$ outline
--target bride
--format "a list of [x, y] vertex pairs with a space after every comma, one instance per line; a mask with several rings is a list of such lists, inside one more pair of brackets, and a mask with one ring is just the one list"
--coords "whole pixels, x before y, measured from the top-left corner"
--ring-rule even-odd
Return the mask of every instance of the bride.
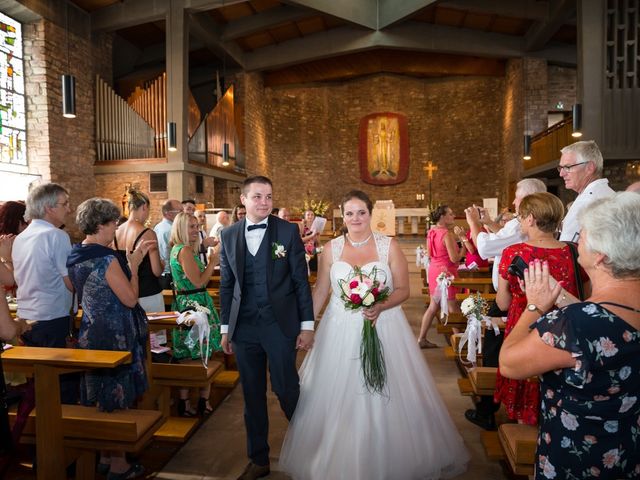
[[[413, 333], [400, 306], [409, 296], [409, 279], [407, 262], [397, 242], [383, 235], [372, 233], [370, 225], [372, 202], [363, 191], [351, 191], [344, 197], [341, 207], [347, 234], [330, 241], [320, 257], [318, 278], [313, 294], [314, 314], [318, 315], [331, 292], [331, 298], [319, 326], [313, 350], [307, 354], [300, 371], [301, 391], [299, 402], [286, 435], [279, 462], [281, 470], [290, 474], [295, 480], [428, 479], [451, 477], [465, 472], [469, 455], [438, 393], [430, 372], [415, 342]], [[348, 279], [353, 273], [353, 266], [361, 266], [363, 273], [376, 274], [390, 289], [391, 293], [385, 301], [361, 310], [347, 309], [341, 297], [340, 280]], [[365, 384], [361, 370], [360, 347], [364, 321], [372, 322], [382, 345], [387, 375], [383, 393], [370, 393]]]

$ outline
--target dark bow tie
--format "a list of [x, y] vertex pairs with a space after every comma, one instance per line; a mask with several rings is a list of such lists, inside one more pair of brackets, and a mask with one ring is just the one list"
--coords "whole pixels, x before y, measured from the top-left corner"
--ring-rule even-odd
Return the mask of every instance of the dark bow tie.
[[255, 229], [265, 229], [267, 228], [267, 224], [263, 223], [260, 224], [248, 225], [247, 228], [248, 231], [251, 231]]

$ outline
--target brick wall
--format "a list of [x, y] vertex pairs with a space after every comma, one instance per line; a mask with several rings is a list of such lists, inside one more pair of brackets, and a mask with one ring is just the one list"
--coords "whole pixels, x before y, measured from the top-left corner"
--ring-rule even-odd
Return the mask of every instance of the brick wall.
[[550, 65], [548, 68], [548, 107], [549, 111], [556, 110], [556, 105], [561, 101], [563, 105], [563, 110], [567, 111], [572, 109], [572, 105], [576, 103], [576, 69], [572, 68], [568, 68]]
[[504, 106], [502, 122], [502, 157], [504, 161], [503, 190], [499, 198], [499, 206], [511, 208], [515, 190], [515, 184], [521, 179], [523, 172], [524, 114], [524, 97], [523, 64], [522, 59], [512, 59], [507, 62], [505, 75]]
[[[397, 207], [416, 207], [415, 193], [424, 193], [428, 198], [428, 181], [423, 168], [430, 159], [439, 169], [434, 175], [432, 186], [434, 202], [447, 202], [460, 213], [463, 207], [484, 197], [503, 196], [504, 187], [501, 151], [503, 116], [504, 79], [495, 77], [465, 77], [442, 79], [419, 79], [390, 75], [377, 75], [342, 83], [298, 87], [264, 88], [256, 74], [243, 75], [239, 98], [245, 100], [247, 164], [249, 173], [268, 173], [274, 182], [274, 202], [277, 206], [300, 207], [305, 196], [332, 201], [334, 209], [344, 193], [353, 188], [363, 189], [374, 199], [393, 199]], [[360, 119], [368, 114], [385, 111], [402, 113], [407, 116], [410, 147], [409, 172], [406, 182], [393, 186], [374, 186], [361, 182], [358, 167], [358, 131]], [[270, 161], [270, 167], [262, 168], [264, 157]]]
[[524, 106], [526, 114], [526, 119], [525, 128], [528, 134], [534, 135], [547, 129], [548, 121], [548, 86], [547, 63], [545, 59], [535, 58], [524, 58], [523, 61], [524, 74], [523, 85], [525, 92]]

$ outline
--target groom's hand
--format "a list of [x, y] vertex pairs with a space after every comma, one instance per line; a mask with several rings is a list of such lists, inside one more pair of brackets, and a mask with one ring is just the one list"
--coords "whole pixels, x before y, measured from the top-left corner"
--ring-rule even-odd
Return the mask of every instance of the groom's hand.
[[221, 339], [221, 346], [225, 354], [229, 355], [233, 354], [233, 350], [232, 345], [228, 337], [228, 334], [222, 334]]
[[314, 341], [314, 332], [310, 330], [302, 330], [298, 336], [296, 342], [296, 349], [303, 350], [307, 351], [311, 349], [313, 345]]

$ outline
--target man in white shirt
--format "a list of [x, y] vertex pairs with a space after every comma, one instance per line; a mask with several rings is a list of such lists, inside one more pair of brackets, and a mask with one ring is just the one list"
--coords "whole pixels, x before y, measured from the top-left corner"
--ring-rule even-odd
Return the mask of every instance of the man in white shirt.
[[[495, 290], [498, 290], [498, 269], [502, 252], [508, 246], [524, 241], [526, 237], [521, 232], [519, 220], [515, 218], [508, 222], [501, 228], [491, 220], [486, 210], [475, 206], [465, 209], [465, 212], [473, 240], [480, 256], [485, 259], [494, 258], [492, 274], [492, 282]], [[517, 185], [513, 203], [516, 213], [523, 198], [528, 195], [546, 191], [546, 185], [539, 179], [531, 178], [521, 180]], [[487, 226], [493, 233], [483, 232], [483, 225]]]
[[229, 214], [225, 211], [218, 211], [216, 218], [216, 222], [212, 228], [209, 235], [211, 237], [213, 237], [219, 240], [220, 238], [220, 233], [223, 228], [229, 226], [230, 222]]
[[[26, 201], [25, 219], [31, 221], [27, 228], [15, 238], [12, 251], [12, 259], [17, 290], [18, 317], [32, 324], [31, 330], [24, 333], [21, 338], [26, 346], [65, 348], [71, 325], [70, 313], [73, 287], [69, 278], [66, 264], [71, 248], [69, 235], [61, 229], [65, 222], [65, 216], [71, 212], [68, 191], [54, 182], [35, 187], [29, 194]], [[66, 403], [76, 403], [78, 398], [77, 377], [64, 375], [61, 379], [61, 402]]]
[[69, 235], [59, 228], [65, 223], [65, 217], [70, 211], [69, 197], [66, 189], [56, 183], [48, 183], [34, 188], [27, 197], [25, 217], [31, 221], [27, 228], [15, 238], [12, 253], [15, 280], [17, 287], [18, 316], [25, 320], [36, 321], [31, 330], [22, 335], [26, 345], [33, 346], [63, 348], [70, 328], [70, 313], [73, 287], [68, 276], [66, 264], [71, 248]]
[[565, 183], [565, 188], [576, 191], [578, 195], [564, 218], [560, 240], [577, 242], [579, 234], [578, 213], [594, 200], [612, 195], [614, 191], [609, 187], [607, 179], [602, 178], [603, 166], [603, 157], [595, 141], [580, 141], [567, 146], [560, 150], [562, 154], [557, 168]]
[[159, 254], [164, 267], [161, 277], [159, 279], [160, 284], [163, 289], [170, 289], [171, 287], [170, 258], [169, 241], [172, 225], [176, 215], [183, 211], [182, 203], [174, 199], [168, 199], [162, 206], [163, 220], [154, 227], [154, 231], [157, 237]]
[[[471, 234], [480, 256], [486, 259], [494, 257], [492, 281], [497, 292], [498, 284], [498, 272], [502, 251], [508, 246], [525, 241], [527, 237], [522, 234], [520, 223], [517, 217], [509, 221], [501, 229], [499, 224], [490, 221], [488, 213], [484, 209], [475, 206], [465, 209], [466, 218], [471, 230]], [[465, 411], [465, 418], [471, 422], [487, 430], [495, 430], [494, 414], [500, 406], [493, 402], [493, 396], [481, 396], [476, 404], [476, 408]], [[497, 367], [499, 353], [504, 335], [495, 335], [492, 329], [486, 329], [483, 344], [483, 366]], [[546, 185], [539, 179], [525, 179], [518, 182], [513, 203], [517, 214], [521, 202], [527, 195], [546, 191]], [[494, 303], [489, 312], [489, 316], [505, 316]], [[493, 233], [487, 233], [482, 230], [483, 224]]]

